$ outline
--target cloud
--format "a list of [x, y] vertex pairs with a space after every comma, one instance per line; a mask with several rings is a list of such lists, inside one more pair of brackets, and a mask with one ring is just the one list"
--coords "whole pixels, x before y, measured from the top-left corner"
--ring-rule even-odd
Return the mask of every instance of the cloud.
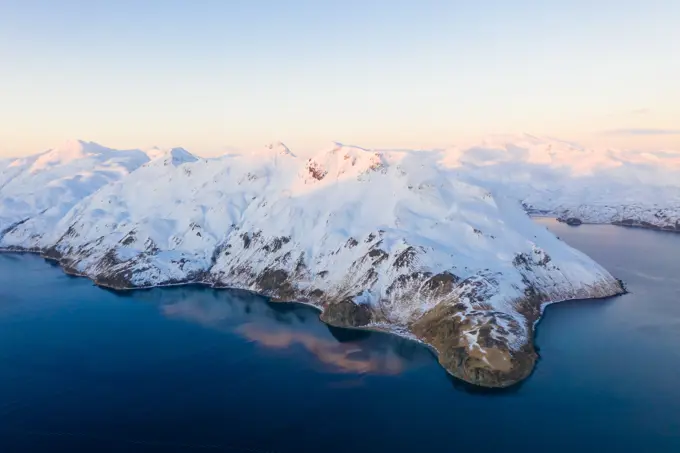
[[633, 136], [656, 135], [680, 135], [680, 129], [666, 129], [644, 128], [622, 128], [620, 129], [610, 130], [605, 132], [605, 134], [610, 135]]

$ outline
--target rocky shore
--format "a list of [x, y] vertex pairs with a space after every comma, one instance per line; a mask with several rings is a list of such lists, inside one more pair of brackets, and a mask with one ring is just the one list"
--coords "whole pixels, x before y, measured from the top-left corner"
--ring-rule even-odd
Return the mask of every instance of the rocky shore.
[[[283, 270], [269, 270], [255, 277], [251, 284], [244, 284], [243, 280], [218, 278], [209, 272], [188, 275], [183, 279], [167, 280], [159, 284], [134, 283], [134, 270], [103, 270], [99, 275], [79, 271], [73, 262], [53, 248], [44, 250], [3, 249], [0, 252], [13, 253], [37, 253], [46, 259], [58, 263], [67, 274], [91, 279], [96, 285], [118, 291], [123, 291], [172, 285], [201, 284], [219, 288], [245, 289], [269, 297], [274, 301], [303, 303], [319, 308], [322, 322], [338, 327], [386, 331], [419, 341], [431, 347], [443, 368], [453, 376], [472, 384], [487, 387], [506, 387], [520, 382], [532, 373], [537, 357], [533, 342], [534, 330], [545, 305], [557, 301], [555, 297], [530, 285], [525, 290], [525, 296], [511, 302], [522, 318], [494, 310], [482, 301], [479, 280], [460, 282], [451, 274], [412, 274], [406, 279], [401, 279], [401, 285], [408, 280], [411, 286], [415, 281], [423, 289], [418, 297], [435, 298], [440, 301], [414, 321], [394, 325], [381, 309], [368, 304], [357, 303], [351, 296], [341, 299], [334, 295], [326, 295], [320, 288], [300, 291], [296, 282]], [[622, 294], [626, 291], [619, 281], [605, 279], [599, 283], [567, 295], [567, 299], [602, 298]], [[480, 302], [469, 304], [470, 298], [475, 298]]]

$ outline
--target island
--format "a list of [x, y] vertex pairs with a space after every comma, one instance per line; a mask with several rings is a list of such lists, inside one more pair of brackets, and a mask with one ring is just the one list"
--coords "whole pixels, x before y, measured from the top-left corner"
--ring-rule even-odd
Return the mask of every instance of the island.
[[[312, 157], [298, 157], [282, 144], [274, 144], [256, 152], [203, 160], [182, 149], [119, 152], [79, 141], [69, 147], [26, 159], [23, 171], [16, 170], [1, 195], [29, 207], [24, 215], [2, 220], [0, 234], [2, 251], [32, 251], [59, 263], [67, 273], [90, 278], [98, 285], [119, 290], [183, 284], [205, 284], [213, 287], [246, 289], [283, 302], [299, 302], [319, 308], [322, 321], [334, 326], [387, 331], [430, 345], [444, 368], [455, 377], [480, 386], [507, 387], [527, 378], [535, 366], [534, 329], [546, 305], [564, 300], [608, 297], [624, 293], [624, 287], [608, 271], [531, 220], [516, 198], [460, 178], [444, 164], [441, 151], [375, 151], [337, 143]], [[62, 204], [44, 207], [45, 193], [60, 186]]]

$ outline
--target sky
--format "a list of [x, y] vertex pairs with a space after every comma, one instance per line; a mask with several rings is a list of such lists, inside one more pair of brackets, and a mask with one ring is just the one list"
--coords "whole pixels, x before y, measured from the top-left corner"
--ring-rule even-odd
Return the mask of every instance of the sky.
[[333, 141], [372, 147], [424, 148], [441, 147], [484, 134], [525, 132], [576, 141], [589, 145], [647, 149], [680, 147], [680, 1], [676, 0], [256, 0], [134, 0], [0, 0], [0, 157], [40, 152], [69, 139], [91, 140], [115, 148], [182, 146], [202, 155], [218, 154], [228, 149], [259, 147], [278, 140], [295, 149], [318, 149]]

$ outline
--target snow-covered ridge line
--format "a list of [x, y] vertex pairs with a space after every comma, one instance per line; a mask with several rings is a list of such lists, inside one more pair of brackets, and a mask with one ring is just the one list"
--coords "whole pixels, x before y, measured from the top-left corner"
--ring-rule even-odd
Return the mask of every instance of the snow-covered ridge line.
[[[680, 150], [641, 151], [608, 149], [590, 149], [575, 143], [526, 134], [514, 135], [496, 135], [440, 150], [440, 164], [454, 171], [458, 178], [501, 192], [521, 200], [529, 210], [557, 217], [581, 216], [584, 223], [611, 223], [677, 231], [680, 214]], [[97, 190], [101, 185], [118, 179], [147, 161], [169, 151], [157, 148], [117, 152], [95, 143], [74, 140], [40, 154], [23, 158], [0, 160], [0, 230], [21, 219], [35, 216], [39, 211], [48, 209], [45, 228], [80, 199]], [[273, 153], [296, 156], [284, 143], [276, 142], [260, 150], [250, 151], [253, 154]], [[374, 150], [335, 142], [335, 146], [370, 152], [413, 152], [408, 150]], [[73, 169], [75, 165], [94, 171], [80, 175]], [[34, 163], [29, 184], [25, 184], [26, 169]], [[104, 162], [116, 170], [97, 168]], [[64, 175], [74, 176], [66, 183]], [[42, 167], [41, 175], [33, 173]], [[28, 191], [39, 191], [29, 197]], [[89, 173], [97, 175], [96, 181]], [[117, 153], [117, 159], [109, 158]]]
[[464, 178], [506, 193], [522, 201], [528, 212], [554, 216], [565, 220], [570, 217], [578, 218], [585, 223], [607, 223], [638, 226], [669, 231], [680, 231], [680, 150], [637, 151], [633, 150], [589, 149], [574, 143], [526, 135], [519, 136], [497, 136], [462, 147], [455, 147], [446, 151], [446, 163]]
[[[1, 230], [0, 247], [10, 250], [32, 250], [58, 261], [67, 272], [92, 278], [99, 285], [120, 289], [190, 283], [251, 290], [279, 300], [305, 302], [322, 309], [321, 319], [331, 324], [349, 327], [391, 326], [392, 330], [406, 332], [438, 350], [440, 362], [452, 374], [475, 384], [504, 387], [527, 377], [534, 365], [533, 328], [543, 304], [553, 300], [610, 296], [622, 292], [621, 286], [607, 271], [530, 220], [516, 200], [496, 188], [477, 183], [446, 162], [447, 154], [441, 151], [375, 151], [338, 144], [313, 156], [299, 157], [281, 143], [258, 151], [205, 160], [177, 148], [158, 153], [144, 153], [145, 160], [124, 175], [87, 193], [49, 225], [39, 213], [21, 223], [13, 222]], [[75, 178], [75, 185], [64, 184], [64, 174], [57, 185], [78, 188], [83, 178]]]

